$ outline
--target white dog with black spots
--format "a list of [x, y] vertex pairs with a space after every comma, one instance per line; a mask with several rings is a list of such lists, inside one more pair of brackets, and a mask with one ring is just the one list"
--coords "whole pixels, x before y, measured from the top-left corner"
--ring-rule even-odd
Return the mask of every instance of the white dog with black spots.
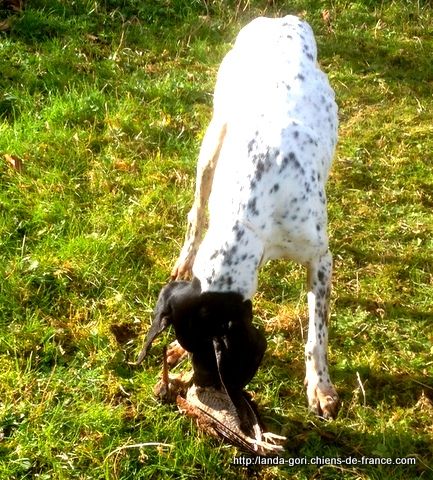
[[[308, 336], [305, 348], [307, 397], [310, 409], [324, 418], [336, 417], [339, 405], [338, 396], [329, 376], [327, 352], [328, 334], [328, 309], [331, 286], [332, 257], [328, 246], [326, 184], [337, 140], [338, 114], [333, 90], [317, 63], [317, 49], [313, 31], [307, 23], [294, 16], [280, 18], [257, 18], [241, 30], [231, 51], [226, 55], [219, 69], [215, 90], [213, 116], [203, 140], [198, 162], [194, 204], [188, 216], [188, 224], [185, 242], [172, 274], [176, 280], [193, 276], [201, 292], [237, 293], [245, 300], [251, 299], [256, 292], [259, 267], [271, 259], [288, 258], [306, 266], [308, 274], [308, 309], [309, 315]], [[209, 223], [206, 231], [206, 208], [208, 202]]]

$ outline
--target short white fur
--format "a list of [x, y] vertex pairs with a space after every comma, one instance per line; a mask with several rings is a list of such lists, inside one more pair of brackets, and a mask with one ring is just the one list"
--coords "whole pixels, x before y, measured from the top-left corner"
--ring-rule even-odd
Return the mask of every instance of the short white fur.
[[[202, 143], [197, 169], [196, 191], [193, 206], [188, 216], [188, 227], [185, 242], [172, 274], [174, 278], [183, 278], [191, 273], [200, 280], [202, 291], [240, 292], [245, 299], [252, 298], [257, 288], [258, 269], [266, 261], [277, 258], [288, 258], [305, 265], [308, 272], [309, 331], [305, 350], [307, 394], [310, 408], [318, 414], [327, 417], [335, 416], [338, 409], [338, 396], [329, 378], [327, 354], [328, 331], [327, 326], [332, 268], [332, 259], [328, 244], [326, 195], [325, 188], [337, 140], [338, 114], [333, 91], [326, 76], [317, 65], [317, 49], [313, 31], [307, 23], [294, 16], [276, 19], [258, 17], [241, 30], [231, 51], [226, 55], [219, 69], [215, 90], [213, 116]], [[209, 224], [205, 235], [207, 202], [209, 209]]]

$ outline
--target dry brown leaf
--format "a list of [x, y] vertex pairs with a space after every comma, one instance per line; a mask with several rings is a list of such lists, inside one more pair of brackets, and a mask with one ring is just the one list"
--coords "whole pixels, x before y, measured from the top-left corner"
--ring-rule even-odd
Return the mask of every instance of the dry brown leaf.
[[24, 0], [7, 0], [5, 3], [8, 9], [12, 10], [16, 12], [20, 12], [23, 11], [24, 7]]
[[331, 33], [333, 31], [332, 24], [331, 14], [329, 10], [328, 9], [324, 9], [322, 12], [322, 17], [323, 21], [327, 28], [328, 32], [330, 32]]
[[4, 157], [7, 163], [15, 170], [20, 173], [23, 171], [23, 161], [17, 156], [16, 155], [4, 154]]
[[115, 159], [113, 165], [116, 170], [122, 172], [134, 172], [136, 169], [136, 165], [134, 161], [133, 162], [129, 162], [121, 159]]
[[11, 21], [9, 18], [0, 22], [0, 31], [4, 32], [9, 30], [11, 26]]
[[86, 34], [86, 38], [91, 41], [95, 42], [99, 40], [99, 39], [96, 35], [90, 34]]

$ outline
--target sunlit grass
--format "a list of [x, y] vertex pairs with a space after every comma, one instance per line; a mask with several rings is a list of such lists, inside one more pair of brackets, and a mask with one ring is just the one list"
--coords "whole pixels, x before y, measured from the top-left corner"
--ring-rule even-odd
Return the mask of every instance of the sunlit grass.
[[[149, 479], [153, 478], [366, 479], [432, 478], [433, 432], [432, 296], [433, 180], [430, 157], [433, 149], [431, 78], [432, 12], [424, 2], [316, 2], [208, 2], [179, 0], [163, 2], [52, 2], [27, 2], [24, 12], [0, 11], [0, 19], [10, 19], [10, 27], [0, 34], [0, 449], [0, 479]], [[306, 332], [305, 270], [284, 260], [266, 266], [261, 273], [253, 320], [265, 329], [269, 347], [262, 366], [249, 387], [271, 429], [288, 435], [287, 457], [416, 457], [416, 466], [308, 466], [248, 468], [231, 465], [238, 451], [202, 434], [172, 406], [160, 405], [152, 395], [161, 363], [162, 339], [140, 370], [130, 367], [147, 329], [159, 289], [166, 281], [183, 239], [186, 215], [192, 199], [195, 166], [200, 140], [211, 115], [212, 93], [217, 67], [240, 26], [259, 14], [302, 13], [316, 31], [321, 63], [337, 93], [341, 120], [339, 146], [328, 188], [331, 243], [335, 265], [330, 338], [331, 373], [342, 398], [342, 411], [334, 422], [323, 422], [308, 415], [303, 384], [303, 343]], [[329, 23], [323, 21], [324, 9], [329, 10]]]

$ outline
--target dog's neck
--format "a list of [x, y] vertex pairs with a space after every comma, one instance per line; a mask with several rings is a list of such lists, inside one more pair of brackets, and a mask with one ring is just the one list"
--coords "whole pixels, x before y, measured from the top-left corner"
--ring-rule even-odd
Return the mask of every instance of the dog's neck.
[[[252, 226], [245, 222], [236, 221], [232, 226], [218, 229], [212, 228], [212, 235], [207, 234], [199, 248], [193, 270], [194, 275], [201, 281], [202, 291], [229, 292], [238, 292], [246, 299], [252, 298], [257, 288], [257, 274], [258, 268], [262, 261], [264, 249], [263, 242]], [[217, 230], [218, 234], [214, 235]]]

